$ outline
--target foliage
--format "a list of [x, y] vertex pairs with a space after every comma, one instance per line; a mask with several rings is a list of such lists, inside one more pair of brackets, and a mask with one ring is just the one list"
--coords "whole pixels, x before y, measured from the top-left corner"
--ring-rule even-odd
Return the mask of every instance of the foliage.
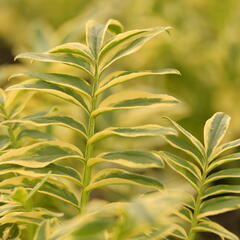
[[[12, 140], [10, 148], [5, 148], [0, 158], [3, 173], [16, 173], [12, 177], [8, 177], [4, 182], [3, 189], [7, 188], [9, 194], [9, 185], [18, 190], [16, 194], [24, 197], [13, 197], [14, 203], [19, 200], [24, 209], [23, 214], [25, 219], [36, 214], [36, 219], [29, 221], [20, 220], [15, 217], [16, 212], [11, 209], [9, 218], [1, 220], [3, 224], [22, 222], [27, 223], [28, 238], [31, 239], [35, 229], [34, 224], [39, 224], [41, 219], [46, 219], [50, 218], [49, 214], [44, 213], [35, 209], [34, 202], [29, 203], [29, 199], [37, 192], [46, 194], [70, 204], [83, 213], [89, 201], [89, 195], [93, 190], [113, 184], [130, 184], [160, 190], [163, 186], [158, 179], [135, 173], [133, 169], [163, 168], [163, 161], [154, 151], [130, 150], [125, 150], [95, 154], [95, 148], [100, 140], [113, 136], [117, 136], [125, 138], [132, 138], [173, 135], [177, 132], [171, 128], [154, 124], [131, 127], [110, 127], [100, 130], [96, 130], [95, 126], [98, 117], [103, 114], [109, 112], [139, 108], [160, 107], [170, 106], [178, 103], [178, 99], [165, 94], [149, 93], [134, 91], [111, 94], [110, 88], [143, 76], [153, 75], [180, 74], [177, 70], [172, 69], [137, 71], [132, 72], [126, 71], [107, 73], [108, 67], [119, 59], [137, 51], [149, 40], [161, 33], [168, 31], [170, 27], [163, 27], [135, 30], [122, 32], [123, 26], [116, 20], [109, 20], [105, 25], [89, 21], [86, 27], [86, 44], [75, 42], [63, 44], [43, 53], [27, 53], [18, 55], [17, 58], [28, 59], [39, 61], [65, 64], [80, 69], [88, 75], [89, 82], [82, 78], [68, 74], [56, 73], [26, 72], [13, 75], [12, 78], [24, 77], [28, 79], [11, 86], [6, 91], [15, 94], [27, 91], [48, 93], [62, 99], [68, 103], [76, 106], [84, 113], [81, 121], [69, 116], [59, 115], [52, 115], [52, 110], [41, 111], [24, 117], [18, 117], [18, 111], [14, 108], [10, 115], [5, 115], [1, 125], [10, 128], [9, 136]], [[24, 127], [30, 125], [38, 127], [59, 125], [76, 131], [81, 137], [84, 144], [82, 149], [70, 143], [66, 143], [60, 140], [44, 139], [49, 138], [46, 133], [35, 130], [28, 130]], [[26, 146], [19, 145], [19, 141], [22, 136], [36, 138], [35, 142]], [[110, 163], [121, 167], [102, 166], [101, 170], [95, 171], [96, 167], [101, 163]], [[44, 222], [36, 233], [42, 235], [49, 224]], [[74, 166], [68, 166], [62, 162], [70, 159], [74, 162]], [[121, 232], [117, 233], [115, 238], [120, 240]], [[4, 110], [8, 106], [2, 101]], [[109, 36], [108, 31], [116, 36]], [[57, 217], [53, 213], [51, 219]], [[26, 97], [25, 104], [29, 101]], [[19, 133], [19, 128], [24, 130]]]
[[239, 203], [240, 199], [238, 195], [239, 191], [239, 185], [227, 184], [222, 184], [219, 180], [231, 178], [239, 178], [239, 168], [224, 168], [223, 171], [221, 167], [229, 163], [239, 160], [239, 153], [222, 155], [226, 152], [234, 148], [239, 147], [240, 143], [239, 139], [229, 142], [221, 144], [221, 142], [229, 126], [230, 120], [230, 116], [220, 112], [213, 115], [206, 123], [204, 129], [204, 145], [190, 133], [172, 120], [170, 120], [175, 127], [183, 136], [166, 136], [166, 140], [174, 147], [181, 150], [189, 156], [183, 158], [168, 152], [160, 152], [160, 156], [168, 163], [170, 167], [183, 176], [192, 186], [196, 191], [196, 198], [185, 206], [183, 210], [183, 219], [190, 223], [190, 227], [187, 234], [181, 239], [187, 239], [191, 240], [195, 239], [196, 233], [204, 231], [213, 233], [217, 235], [222, 239], [239, 239], [238, 237], [217, 223], [209, 219], [208, 217], [234, 210], [239, 208]]

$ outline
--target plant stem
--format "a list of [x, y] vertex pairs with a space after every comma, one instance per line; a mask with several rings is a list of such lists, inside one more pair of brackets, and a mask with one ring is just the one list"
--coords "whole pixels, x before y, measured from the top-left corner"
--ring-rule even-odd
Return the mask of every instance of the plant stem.
[[197, 195], [195, 204], [194, 209], [193, 217], [189, 233], [188, 239], [191, 240], [195, 240], [196, 238], [196, 233], [194, 230], [198, 223], [198, 216], [199, 214], [202, 201], [202, 196], [204, 192], [206, 185], [205, 187], [205, 182], [207, 175], [208, 161], [206, 160], [204, 160], [203, 174], [202, 175], [201, 180], [199, 184], [199, 189]]
[[80, 202], [80, 211], [82, 212], [86, 205], [87, 205], [89, 198], [89, 192], [85, 190], [88, 185], [89, 185], [91, 178], [91, 173], [92, 169], [87, 164], [89, 159], [91, 158], [93, 150], [93, 146], [88, 143], [89, 138], [94, 135], [95, 131], [95, 118], [96, 117], [92, 116], [92, 112], [96, 109], [97, 105], [97, 97], [95, 93], [98, 88], [99, 77], [98, 66], [98, 62], [96, 59], [95, 66], [95, 72], [92, 85], [91, 100], [91, 107], [89, 115], [89, 120], [87, 130], [87, 135], [88, 137], [86, 145], [85, 154], [84, 153], [85, 162], [83, 168], [83, 172], [82, 177], [83, 185]]

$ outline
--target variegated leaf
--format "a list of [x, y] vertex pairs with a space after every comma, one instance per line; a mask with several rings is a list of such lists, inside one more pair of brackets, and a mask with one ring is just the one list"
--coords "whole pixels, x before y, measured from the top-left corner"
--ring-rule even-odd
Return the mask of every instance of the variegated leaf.
[[194, 228], [193, 229], [194, 231], [201, 232], [208, 232], [213, 233], [219, 236], [224, 239], [235, 240], [239, 240], [239, 238], [234, 234], [229, 231], [217, 223], [209, 220], [203, 220]]
[[111, 74], [103, 79], [100, 84], [100, 87], [96, 92], [97, 95], [110, 88], [117, 85], [131, 80], [137, 78], [147, 76], [161, 75], [172, 74], [176, 74], [180, 75], [180, 73], [178, 70], [172, 69], [163, 69], [161, 70], [153, 70], [137, 71], [133, 72], [127, 71], [118, 72], [113, 74]]
[[238, 209], [240, 208], [240, 197], [234, 196], [222, 196], [224, 197], [219, 197], [208, 200], [202, 203], [199, 215], [198, 217], [201, 218], [209, 216], [211, 216], [226, 212]]
[[51, 126], [49, 125], [57, 126], [61, 126], [69, 128], [74, 130], [78, 132], [86, 138], [86, 130], [83, 124], [72, 118], [67, 116], [42, 116], [44, 117], [38, 116], [30, 116], [20, 119], [14, 119], [6, 121], [1, 122], [1, 124], [14, 123], [18, 123], [25, 124], [26, 126], [30, 124], [30, 125], [39, 126]]
[[37, 168], [25, 167], [19, 165], [13, 164], [0, 164], [0, 176], [1, 174], [12, 173], [16, 173], [32, 177], [42, 177], [46, 176], [50, 171], [50, 176], [54, 176], [61, 177], [71, 180], [80, 185], [81, 184], [80, 180], [80, 176], [78, 172], [74, 169], [73, 168], [57, 164], [50, 164], [46, 166], [41, 168]]
[[10, 79], [15, 78], [21, 77], [34, 78], [34, 79], [41, 80], [61, 86], [70, 88], [70, 89], [78, 91], [81, 94], [83, 94], [87, 96], [90, 96], [91, 92], [91, 88], [87, 81], [75, 76], [64, 74], [54, 73], [50, 73], [30, 72], [24, 72], [22, 73], [18, 73], [11, 76]]
[[85, 59], [78, 56], [75, 56], [71, 54], [67, 54], [39, 53], [30, 53], [32, 52], [28, 53], [19, 54], [15, 59], [29, 59], [33, 61], [50, 62], [57, 63], [61, 63], [65, 64], [79, 68], [89, 74], [92, 75], [92, 71], [91, 67], [87, 61]]
[[[62, 183], [53, 179], [48, 179], [48, 181], [41, 185], [37, 192], [48, 195], [65, 202], [74, 206], [78, 208], [78, 200], [75, 194], [66, 186]], [[16, 176], [18, 177], [13, 177], [5, 180], [0, 183], [0, 192], [6, 194], [11, 194], [13, 190], [14, 189], [18, 187], [22, 187], [28, 190], [32, 190], [36, 185], [40, 183], [41, 179], [37, 178], [22, 176]]]
[[212, 153], [213, 154], [217, 147], [220, 143], [224, 136], [227, 130], [230, 123], [230, 117], [227, 115], [223, 113], [220, 112], [215, 114], [206, 122], [204, 129], [204, 142], [206, 149], [206, 153], [208, 157], [210, 157]]
[[172, 169], [177, 172], [189, 182], [196, 190], [198, 189], [199, 177], [199, 171], [194, 164], [192, 164], [177, 156], [176, 155], [165, 152], [160, 152], [159, 154]]
[[75, 54], [88, 59], [88, 60], [92, 61], [93, 57], [87, 46], [81, 43], [77, 42], [68, 42], [70, 43], [65, 43], [57, 46], [49, 50], [48, 53], [53, 54], [51, 53], [60, 54], [66, 53], [64, 54]]
[[92, 20], [88, 21], [86, 27], [86, 41], [89, 48], [90, 49], [93, 56], [97, 57], [99, 52], [102, 47], [103, 43], [107, 30], [109, 30], [114, 33], [117, 34], [121, 32], [123, 27], [122, 27], [121, 23], [116, 20], [112, 19], [111, 19], [105, 24], [99, 24]]
[[171, 96], [164, 94], [155, 94], [138, 91], [126, 91], [118, 93], [117, 93], [110, 96], [106, 99], [100, 103], [99, 107], [92, 113], [93, 117], [103, 113], [116, 110], [128, 109], [132, 109], [142, 107], [163, 107], [179, 103], [179, 101], [175, 98]]
[[176, 132], [174, 129], [157, 125], [144, 125], [142, 126], [134, 127], [130, 127], [108, 128], [102, 131], [97, 133], [90, 138], [88, 142], [90, 144], [96, 143], [98, 141], [105, 138], [112, 136], [117, 136], [133, 138], [138, 137], [158, 136], [160, 136], [172, 134], [176, 134]]
[[219, 195], [229, 193], [240, 193], [240, 186], [238, 185], [215, 185], [217, 186], [212, 186], [206, 189], [203, 194], [203, 198], [207, 198], [211, 196]]
[[126, 167], [133, 168], [162, 168], [164, 164], [160, 156], [154, 152], [146, 151], [127, 150], [129, 151], [113, 152], [103, 153], [95, 157], [88, 160], [88, 165], [90, 166], [96, 164], [96, 163], [107, 162], [115, 163]]
[[65, 100], [78, 106], [83, 108], [84, 110], [88, 112], [88, 107], [83, 98], [77, 93], [71, 89], [66, 87], [59, 87], [58, 85], [40, 80], [28, 80], [23, 83], [17, 84], [12, 86], [7, 89], [7, 91], [20, 90], [31, 90], [35, 91], [44, 92], [51, 94]]
[[119, 34], [106, 44], [101, 50], [99, 56], [99, 58], [102, 63], [100, 67], [102, 72], [103, 71], [113, 63], [117, 60], [123, 57], [133, 53], [140, 49], [147, 41], [159, 34], [163, 32], [167, 31], [171, 29], [171, 27], [158, 27], [154, 28], [129, 31]]
[[108, 185], [117, 184], [132, 184], [146, 187], [151, 188], [159, 189], [163, 188], [163, 185], [156, 179], [148, 177], [143, 175], [131, 173], [123, 170], [117, 169], [104, 169], [99, 172], [93, 177], [92, 181], [88, 187], [87, 186], [86, 191], [88, 191]]
[[76, 147], [70, 144], [65, 143], [57, 141], [48, 141], [34, 144], [29, 146], [10, 150], [4, 154], [0, 156], [0, 164], [15, 164], [27, 167], [36, 168], [41, 168], [46, 166], [52, 163], [60, 160], [67, 159], [75, 158], [81, 160], [82, 158], [82, 154], [80, 150]]

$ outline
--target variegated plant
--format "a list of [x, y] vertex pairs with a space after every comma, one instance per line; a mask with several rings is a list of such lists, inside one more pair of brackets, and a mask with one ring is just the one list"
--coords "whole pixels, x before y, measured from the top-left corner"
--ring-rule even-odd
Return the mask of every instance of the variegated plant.
[[169, 152], [160, 152], [160, 156], [168, 163], [171, 168], [183, 176], [193, 187], [196, 191], [196, 197], [182, 209], [178, 215], [188, 222], [190, 226], [188, 230], [183, 230], [176, 235], [181, 239], [195, 240], [197, 232], [210, 232], [217, 235], [222, 239], [236, 240], [240, 239], [236, 235], [230, 232], [222, 226], [215, 222], [209, 219], [209, 217], [219, 214], [238, 209], [240, 206], [240, 198], [238, 194], [240, 193], [240, 185], [220, 184], [216, 181], [231, 178], [240, 178], [240, 169], [236, 167], [234, 168], [225, 168], [225, 164], [236, 161], [240, 159], [240, 153], [224, 154], [228, 151], [240, 146], [240, 141], [239, 139], [226, 143], [220, 144], [225, 135], [230, 123], [230, 116], [220, 112], [213, 115], [206, 123], [204, 129], [204, 145], [191, 134], [173, 120], [169, 119], [175, 127], [183, 136], [165, 136], [168, 143], [187, 154], [185, 159]]
[[[152, 168], [163, 168], [163, 162], [157, 153], [152, 151], [134, 150], [124, 149], [120, 151], [103, 153], [96, 155], [94, 151], [96, 144], [102, 139], [112, 136], [117, 136], [130, 138], [173, 135], [177, 133], [174, 129], [154, 124], [132, 127], [109, 127], [100, 131], [96, 129], [97, 117], [107, 112], [145, 107], [165, 107], [178, 103], [178, 100], [171, 96], [164, 94], [156, 94], [136, 91], [132, 91], [127, 94], [123, 91], [116, 94], [111, 94], [110, 88], [136, 78], [151, 75], [180, 74], [177, 70], [171, 69], [138, 71], [132, 72], [126, 71], [107, 73], [111, 65], [119, 59], [137, 51], [150, 39], [170, 29], [169, 27], [160, 27], [122, 32], [122, 26], [117, 20], [110, 20], [105, 24], [99, 24], [92, 21], [87, 23], [86, 32], [86, 44], [76, 42], [63, 44], [43, 53], [30, 53], [20, 54], [17, 58], [65, 64], [84, 71], [90, 82], [78, 76], [59, 73], [28, 72], [16, 74], [12, 78], [24, 77], [28, 79], [8, 88], [7, 91], [16, 92], [23, 91], [48, 93], [64, 100], [70, 104], [74, 104], [83, 114], [82, 119], [75, 119], [71, 116], [53, 115], [46, 111], [35, 113], [24, 117], [15, 115], [3, 120], [2, 125], [19, 127], [24, 126], [32, 126], [39, 127], [60, 125], [76, 131], [84, 140], [84, 148], [80, 149], [73, 144], [55, 140], [45, 140], [40, 133], [24, 131], [24, 136], [34, 136], [36, 142], [27, 146], [17, 146], [13, 149], [9, 149], [0, 156], [1, 166], [8, 165], [11, 172], [16, 173], [14, 177], [7, 179], [1, 183], [13, 188], [21, 187], [30, 191], [45, 193], [62, 200], [74, 206], [82, 212], [88, 203], [90, 191], [111, 184], [133, 184], [155, 189], [162, 189], [162, 184], [156, 179], [125, 170], [121, 168], [135, 169]], [[116, 164], [121, 167], [116, 168], [104, 168], [96, 173], [94, 170], [96, 165], [105, 162]], [[70, 167], [63, 164], [55, 163], [67, 159], [75, 161], [76, 168]], [[66, 187], [66, 180], [71, 181], [74, 187]], [[13, 138], [17, 141], [21, 134], [14, 133]]]
[[35, 240], [58, 240], [62, 239], [67, 240], [119, 240], [150, 240], [163, 239], [178, 229], [174, 215], [174, 212], [177, 211], [183, 199], [183, 195], [181, 191], [169, 191], [163, 190], [163, 191], [146, 195], [131, 202], [118, 202], [107, 204], [96, 202], [92, 203], [92, 210], [65, 222], [61, 225], [53, 228], [51, 228], [48, 220], [42, 222], [36, 232]]
[[[1, 133], [0, 138], [0, 154], [1, 152], [0, 171], [1, 180], [0, 187], [0, 213], [0, 237], [2, 240], [13, 239], [22, 239], [22, 231], [27, 227], [27, 233], [28, 239], [32, 239], [34, 232], [34, 225], [41, 223], [43, 219], [55, 219], [61, 216], [46, 209], [35, 207], [32, 203], [32, 199], [35, 193], [39, 191], [44, 194], [53, 195], [57, 198], [63, 199], [67, 201], [70, 196], [74, 199], [74, 195], [65, 187], [58, 188], [56, 183], [53, 188], [50, 183], [46, 183], [50, 172], [46, 169], [42, 169], [37, 173], [35, 169], [31, 167], [31, 163], [29, 163], [29, 167], [19, 165], [11, 161], [7, 162], [5, 157], [14, 152], [21, 155], [21, 149], [24, 149], [24, 143], [34, 143], [43, 139], [51, 139], [50, 135], [44, 132], [24, 126], [10, 120], [20, 117], [23, 111], [33, 94], [29, 92], [19, 91], [11, 92], [7, 94], [2, 90], [0, 92], [0, 115], [1, 119], [0, 126]], [[35, 174], [40, 174], [38, 177], [43, 177], [35, 179]], [[30, 139], [26, 142], [26, 136]]]

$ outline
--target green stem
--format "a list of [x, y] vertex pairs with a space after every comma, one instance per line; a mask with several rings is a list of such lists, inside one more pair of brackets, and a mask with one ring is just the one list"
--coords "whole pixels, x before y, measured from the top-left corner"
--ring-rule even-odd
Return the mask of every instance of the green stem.
[[195, 240], [196, 238], [196, 233], [194, 230], [194, 229], [198, 224], [198, 215], [199, 215], [202, 202], [202, 197], [205, 190], [205, 183], [207, 175], [208, 162], [206, 159], [204, 164], [203, 171], [203, 172], [200, 183], [199, 184], [199, 191], [198, 191], [195, 204], [194, 209], [193, 217], [189, 233], [188, 238], [190, 240]]
[[88, 137], [84, 156], [85, 160], [85, 163], [83, 167], [83, 172], [82, 177], [83, 185], [80, 202], [80, 212], [84, 209], [88, 202], [89, 198], [89, 191], [84, 190], [86, 189], [86, 188], [89, 184], [91, 179], [91, 175], [92, 169], [87, 164], [89, 159], [92, 157], [93, 147], [92, 145], [88, 143], [89, 138], [94, 135], [95, 131], [95, 118], [96, 117], [92, 116], [92, 112], [96, 109], [97, 105], [97, 96], [95, 95], [96, 91], [98, 88], [99, 77], [98, 66], [98, 61], [96, 61], [95, 66], [95, 74], [93, 80], [91, 96], [91, 107], [89, 115], [89, 120], [87, 130], [87, 135]]

